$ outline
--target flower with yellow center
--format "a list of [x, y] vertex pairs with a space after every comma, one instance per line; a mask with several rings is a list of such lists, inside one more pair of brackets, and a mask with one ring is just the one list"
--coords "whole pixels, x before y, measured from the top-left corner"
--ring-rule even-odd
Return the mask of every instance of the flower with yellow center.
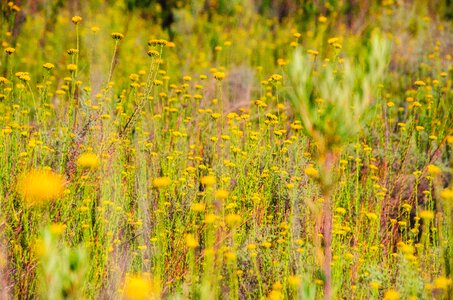
[[77, 65], [73, 64], [68, 64], [67, 66], [67, 70], [71, 72], [75, 72], [77, 69]]
[[434, 218], [434, 212], [432, 211], [426, 210], [422, 210], [424, 211], [421, 211], [419, 215], [422, 219], [429, 220], [430, 220]]
[[27, 72], [16, 72], [15, 74], [20, 80], [25, 81], [30, 81], [31, 78], [29, 73]]
[[161, 54], [157, 51], [153, 49], [152, 49], [147, 52], [148, 56], [153, 57], [159, 57], [160, 55]]
[[151, 46], [158, 46], [156, 45], [165, 46], [169, 43], [167, 40], [161, 39], [152, 39], [148, 41], [148, 45]]
[[400, 298], [400, 293], [397, 291], [393, 289], [390, 289], [385, 292], [383, 300], [399, 300]]
[[43, 68], [47, 70], [50, 70], [54, 68], [55, 66], [51, 63], [45, 63], [44, 65], [43, 63]]
[[269, 293], [268, 298], [270, 300], [280, 300], [284, 299], [282, 292], [279, 290], [273, 290]]
[[318, 178], [319, 176], [319, 174], [318, 170], [317, 170], [312, 166], [314, 165], [309, 165], [304, 171], [305, 174], [310, 177], [314, 178]]
[[295, 288], [299, 286], [301, 282], [301, 280], [299, 276], [295, 275], [292, 275], [288, 277], [288, 283], [290, 286]]
[[153, 180], [153, 185], [154, 187], [160, 189], [158, 188], [163, 188], [169, 186], [171, 183], [171, 179], [168, 177], [158, 177]]
[[212, 224], [216, 221], [218, 217], [214, 214], [207, 214], [204, 219], [204, 223], [207, 224]]
[[442, 199], [447, 200], [453, 200], [453, 189], [443, 189], [445, 190], [441, 191], [440, 195]]
[[149, 276], [137, 275], [132, 276], [127, 276], [124, 284], [123, 293], [126, 299], [131, 300], [160, 299], [159, 295], [160, 291], [159, 284], [157, 280], [152, 280]]
[[310, 49], [306, 51], [308, 52], [306, 53], [312, 54], [310, 55], [317, 56], [319, 53], [319, 51], [311, 49]]
[[434, 286], [439, 289], [442, 289], [447, 290], [449, 286], [453, 285], [452, 284], [452, 280], [451, 278], [447, 278], [442, 276], [443, 277], [436, 278], [434, 281]]
[[327, 17], [326, 17], [322, 15], [318, 17], [318, 21], [321, 23], [326, 23], [327, 21]]
[[367, 218], [371, 221], [377, 220], [378, 216], [374, 213], [372, 212], [370, 212], [366, 214]]
[[121, 33], [117, 32], [113, 32], [111, 35], [112, 39], [116, 40], [118, 41], [123, 39], [124, 37], [125, 36]]
[[72, 20], [72, 21], [75, 25], [79, 24], [82, 20], [82, 17], [78, 16], [73, 16], [71, 20]]
[[203, 212], [205, 210], [206, 206], [204, 203], [195, 203], [191, 205], [191, 210], [195, 212]]
[[91, 169], [95, 169], [99, 167], [100, 162], [98, 157], [96, 154], [89, 152], [81, 154], [77, 160], [77, 166], [81, 168]]
[[26, 203], [31, 206], [54, 200], [62, 196], [64, 190], [65, 182], [63, 176], [52, 171], [46, 170], [33, 170], [25, 174], [22, 174], [19, 178], [17, 188], [18, 193], [21, 194]]
[[241, 216], [237, 214], [229, 214], [225, 216], [225, 221], [230, 227], [234, 227], [240, 224], [241, 220]]
[[15, 48], [9, 47], [8, 47], [3, 50], [9, 55], [13, 54], [15, 52]]
[[198, 241], [195, 238], [192, 234], [187, 234], [185, 238], [186, 245], [188, 248], [193, 249], [197, 248], [199, 245]]
[[201, 183], [206, 186], [211, 186], [215, 185], [216, 181], [216, 178], [214, 176], [210, 175], [206, 176], [201, 177]]
[[442, 172], [440, 168], [438, 166], [430, 164], [431, 165], [428, 165], [427, 169], [428, 173], [432, 176], [436, 176], [441, 174]]
[[52, 223], [50, 227], [50, 232], [55, 235], [58, 236], [64, 233], [64, 231], [66, 228], [67, 227], [66, 224], [56, 223]]
[[220, 189], [215, 192], [215, 198], [219, 200], [223, 200], [227, 198], [229, 193], [227, 193], [229, 192], [223, 189]]
[[220, 81], [225, 78], [225, 73], [223, 72], [216, 72], [215, 74], [214, 72], [214, 77], [215, 79]]

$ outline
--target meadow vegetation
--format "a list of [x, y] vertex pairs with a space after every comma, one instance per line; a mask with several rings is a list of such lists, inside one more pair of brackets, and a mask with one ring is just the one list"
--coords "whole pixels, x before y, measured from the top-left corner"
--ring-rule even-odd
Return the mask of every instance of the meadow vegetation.
[[163, 1], [141, 0], [113, 1], [35, 1], [1, 2], [0, 33], [0, 299], [440, 299], [453, 299], [453, 186], [452, 182], [453, 112], [453, 9], [451, 1], [225, 1]]

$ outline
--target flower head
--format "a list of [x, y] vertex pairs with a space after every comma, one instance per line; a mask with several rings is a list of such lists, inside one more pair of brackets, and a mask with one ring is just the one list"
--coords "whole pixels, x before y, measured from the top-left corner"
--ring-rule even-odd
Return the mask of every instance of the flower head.
[[9, 47], [8, 47], [3, 50], [9, 55], [13, 54], [15, 52], [15, 48]]
[[98, 157], [96, 154], [89, 152], [81, 154], [77, 160], [77, 163], [78, 167], [82, 168], [91, 169], [96, 169], [99, 165], [100, 162]]
[[192, 234], [187, 234], [185, 238], [186, 246], [189, 248], [193, 249], [198, 247], [199, 245], [198, 241], [195, 238]]
[[312, 166], [314, 165], [309, 165], [304, 171], [305, 174], [310, 177], [315, 178], [319, 177], [319, 171]]
[[221, 200], [223, 200], [227, 198], [229, 193], [227, 192], [229, 191], [222, 189], [220, 189], [215, 192], [215, 198]]
[[390, 289], [385, 292], [383, 300], [396, 300], [400, 299], [400, 295], [399, 292], [393, 289]]
[[43, 63], [43, 68], [47, 70], [50, 70], [54, 68], [55, 67], [54, 64], [50, 63], [45, 63], [44, 65]]
[[77, 69], [77, 65], [73, 64], [68, 64], [67, 66], [67, 70], [71, 72], [75, 72]]
[[216, 178], [214, 176], [208, 175], [210, 176], [204, 176], [201, 178], [201, 182], [203, 185], [210, 186], [214, 185], [216, 182]]
[[82, 17], [78, 16], [73, 16], [71, 20], [72, 20], [72, 21], [75, 25], [79, 24], [82, 20]]
[[430, 175], [435, 176], [440, 175], [442, 172], [440, 168], [438, 166], [430, 164], [429, 166], [428, 164], [427, 170]]
[[65, 182], [63, 176], [52, 171], [48, 170], [33, 170], [25, 174], [22, 174], [19, 178], [17, 188], [18, 193], [21, 194], [25, 201], [29, 205], [35, 205], [57, 199], [63, 194]]
[[225, 73], [223, 72], [216, 72], [215, 74], [214, 72], [214, 77], [215, 79], [220, 81], [225, 78]]
[[125, 36], [121, 33], [117, 32], [113, 32], [111, 35], [111, 37], [115, 40], [122, 40], [124, 37]]
[[152, 280], [149, 276], [137, 275], [127, 276], [125, 282], [123, 291], [124, 295], [127, 300], [137, 300], [154, 299], [158, 299], [160, 290], [158, 281]]
[[153, 180], [153, 185], [154, 187], [160, 189], [158, 188], [163, 188], [169, 186], [171, 183], [171, 179], [168, 177], [158, 177]]

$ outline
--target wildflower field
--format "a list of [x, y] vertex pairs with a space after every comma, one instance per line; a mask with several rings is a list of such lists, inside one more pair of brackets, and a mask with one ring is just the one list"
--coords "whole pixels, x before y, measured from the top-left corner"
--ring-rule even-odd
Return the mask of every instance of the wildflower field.
[[372, 0], [366, 1], [240, 0], [86, 0], [19, 0], [0, 4], [0, 299], [437, 299], [453, 299], [453, 3], [448, 0]]

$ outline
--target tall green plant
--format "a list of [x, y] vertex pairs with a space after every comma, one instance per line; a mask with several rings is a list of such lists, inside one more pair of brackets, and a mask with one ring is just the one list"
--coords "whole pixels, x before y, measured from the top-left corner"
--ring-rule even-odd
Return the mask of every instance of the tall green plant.
[[[319, 176], [315, 176], [319, 183], [323, 199], [320, 217], [316, 220], [315, 237], [323, 236], [324, 254], [319, 259], [325, 276], [324, 295], [327, 300], [332, 298], [331, 270], [332, 252], [331, 246], [332, 238], [332, 203], [331, 199], [335, 181], [332, 171], [339, 155], [339, 149], [349, 141], [356, 136], [363, 123], [364, 117], [373, 101], [373, 92], [383, 79], [390, 55], [390, 43], [377, 32], [374, 32], [365, 47], [359, 48], [355, 54], [357, 58], [353, 60], [349, 59], [339, 60], [326, 65], [318, 66], [314, 58], [304, 54], [301, 49], [296, 49], [289, 71], [290, 88], [288, 94], [296, 115], [300, 118], [308, 135], [312, 137], [317, 147], [316, 159], [319, 167]], [[318, 237], [314, 247], [320, 249], [322, 241]]]

